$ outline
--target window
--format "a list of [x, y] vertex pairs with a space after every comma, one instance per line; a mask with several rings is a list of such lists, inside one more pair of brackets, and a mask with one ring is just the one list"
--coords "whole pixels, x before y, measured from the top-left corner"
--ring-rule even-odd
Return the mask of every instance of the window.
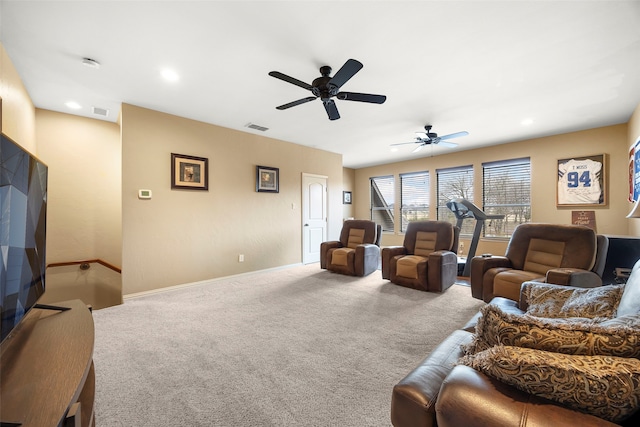
[[394, 201], [395, 199], [394, 176], [384, 176], [382, 177], [374, 177], [370, 178], [371, 202], [371, 219], [382, 226], [382, 231], [394, 231]]
[[401, 232], [406, 231], [407, 224], [411, 221], [425, 220], [429, 220], [429, 171], [419, 172], [403, 174], [400, 175], [401, 196]]
[[530, 188], [531, 184], [530, 163], [530, 158], [524, 158], [483, 164], [483, 211], [490, 215], [497, 214], [506, 215], [503, 220], [487, 220], [484, 227], [484, 237], [509, 237], [518, 224], [530, 222], [531, 218]]
[[[445, 204], [454, 199], [463, 198], [473, 202], [473, 166], [469, 165], [460, 167], [436, 170], [437, 178], [437, 198], [438, 202], [437, 213], [437, 219], [441, 221], [447, 221], [456, 224], [458, 220], [453, 213]], [[474, 230], [475, 224], [475, 220], [464, 220], [462, 224], [461, 235], [472, 235]]]

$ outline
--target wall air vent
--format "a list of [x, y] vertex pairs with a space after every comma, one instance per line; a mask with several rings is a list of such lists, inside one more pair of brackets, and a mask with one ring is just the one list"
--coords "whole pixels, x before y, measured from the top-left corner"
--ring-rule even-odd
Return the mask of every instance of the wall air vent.
[[244, 126], [246, 127], [264, 132], [268, 130], [268, 129], [269, 128], [265, 127], [251, 123], [248, 123]]
[[107, 117], [109, 113], [109, 110], [104, 108], [97, 107], [93, 106], [95, 107], [92, 107], [92, 113], [95, 115], [103, 117]]

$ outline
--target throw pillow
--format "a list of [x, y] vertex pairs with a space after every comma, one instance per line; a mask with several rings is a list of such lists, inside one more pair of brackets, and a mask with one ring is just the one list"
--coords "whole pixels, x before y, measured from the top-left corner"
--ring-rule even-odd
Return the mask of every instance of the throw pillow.
[[633, 358], [623, 358], [608, 356], [575, 356], [530, 349], [504, 346], [497, 346], [472, 356], [465, 356], [459, 360], [459, 364], [464, 364], [521, 390], [551, 400], [578, 411], [585, 412], [616, 423], [620, 422], [632, 415], [640, 406], [640, 361]]
[[624, 291], [617, 309], [617, 316], [621, 316], [635, 314], [640, 311], [640, 260], [635, 264], [629, 277], [626, 283]]
[[524, 291], [529, 304], [526, 313], [533, 316], [552, 318], [565, 318], [572, 317], [595, 318], [601, 317], [610, 318], [615, 316], [625, 285], [611, 285], [593, 288], [579, 288], [529, 282], [525, 284]]
[[530, 348], [567, 354], [586, 355], [604, 355], [640, 358], [640, 314], [606, 320], [579, 318], [540, 318], [525, 314], [505, 313], [499, 306], [489, 304], [481, 308], [482, 315], [477, 322], [475, 339], [468, 345], [464, 347], [465, 353], [472, 354], [496, 345], [505, 345]]

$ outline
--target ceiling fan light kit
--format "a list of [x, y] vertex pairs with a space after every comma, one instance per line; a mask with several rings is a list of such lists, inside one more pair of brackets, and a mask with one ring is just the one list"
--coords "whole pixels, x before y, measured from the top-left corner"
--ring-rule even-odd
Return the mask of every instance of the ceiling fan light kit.
[[340, 88], [348, 81], [359, 71], [363, 68], [363, 64], [354, 59], [348, 59], [333, 77], [330, 77], [332, 68], [327, 65], [320, 67], [321, 76], [317, 78], [310, 84], [289, 76], [277, 71], [267, 73], [271, 76], [310, 91], [314, 96], [304, 98], [275, 107], [279, 110], [283, 110], [312, 101], [318, 98], [320, 98], [330, 120], [338, 120], [340, 117], [335, 101], [331, 98], [336, 98], [342, 100], [381, 104], [385, 102], [387, 96], [363, 93], [347, 92], [341, 92]]

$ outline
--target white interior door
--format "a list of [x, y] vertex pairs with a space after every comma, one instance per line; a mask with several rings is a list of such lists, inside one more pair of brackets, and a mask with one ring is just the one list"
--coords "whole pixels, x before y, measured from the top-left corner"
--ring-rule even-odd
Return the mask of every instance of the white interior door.
[[326, 240], [327, 230], [327, 177], [303, 173], [302, 178], [302, 222], [303, 228], [302, 232], [303, 238], [303, 265], [320, 261], [320, 244]]

